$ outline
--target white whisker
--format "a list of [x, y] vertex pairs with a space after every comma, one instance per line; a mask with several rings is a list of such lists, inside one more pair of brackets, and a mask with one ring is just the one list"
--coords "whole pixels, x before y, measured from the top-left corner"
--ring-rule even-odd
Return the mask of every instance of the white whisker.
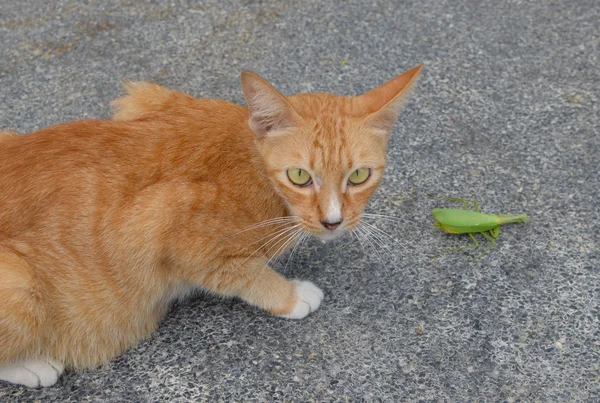
[[303, 232], [298, 239], [292, 250], [284, 268], [284, 272], [287, 268], [291, 260], [293, 263], [293, 256], [296, 250], [304, 240], [308, 238], [308, 234]]
[[363, 238], [374, 251], [377, 255], [379, 260], [383, 265], [384, 261], [381, 255], [373, 242], [368, 236], [372, 236], [368, 229], [362, 226], [357, 227], [357, 228], [360, 234], [363, 235]]
[[[283, 228], [280, 228], [276, 229], [275, 233], [270, 233], [251, 243], [246, 246], [247, 247], [251, 246], [265, 239], [278, 234], [287, 232], [287, 230], [288, 230], [300, 227], [300, 224], [296, 224], [294, 225], [289, 227], [287, 226]], [[270, 242], [271, 241], [267, 241], [267, 243], [261, 246], [267, 246]]]
[[[375, 241], [381, 245], [383, 249], [376, 249], [379, 255], [381, 256], [381, 250], [383, 250], [383, 253], [388, 259], [387, 263], [395, 261], [394, 256], [390, 250], [388, 244], [387, 246], [386, 239], [385, 239], [374, 231], [375, 228], [372, 229], [366, 228], [365, 229], [367, 232]], [[374, 244], [374, 248], [375, 248], [379, 245]]]
[[262, 246], [263, 248], [269, 246], [270, 244], [270, 246], [265, 252], [265, 257], [267, 257], [270, 251], [277, 245], [282, 241], [285, 239], [287, 239], [290, 234], [295, 234], [300, 231], [302, 230], [298, 228], [301, 226], [299, 224], [295, 225], [295, 226], [287, 228], [276, 237], [278, 238], [275, 242], [275, 238], [271, 240], [263, 245]]
[[287, 216], [283, 217], [277, 217], [262, 221], [258, 223], [249, 226], [236, 233], [229, 235], [228, 238], [239, 234], [248, 231], [253, 230], [264, 227], [278, 224], [280, 225], [289, 223], [297, 221], [299, 217], [295, 216]]
[[368, 249], [367, 251], [362, 241], [362, 239], [357, 227], [355, 227], [351, 232], [351, 233], [356, 239], [364, 253], [368, 255]]
[[[272, 257], [267, 260], [264, 266], [256, 277], [256, 279], [260, 278], [260, 275], [261, 277], [263, 271], [267, 268], [273, 259], [277, 257], [279, 253], [287, 247], [295, 238], [298, 234], [302, 232], [302, 229], [299, 229], [294, 232], [290, 234], [286, 235], [285, 239], [283, 243], [272, 256]], [[273, 249], [271, 247], [269, 250]]]
[[293, 242], [296, 236], [302, 232], [302, 231], [303, 230], [299, 229], [289, 234], [283, 239], [283, 243], [272, 256], [268, 260], [266, 265], [270, 264], [273, 259], [277, 258], [282, 251]]
[[419, 230], [420, 226], [418, 226], [416, 221], [405, 218], [397, 217], [386, 215], [381, 214], [363, 213], [362, 216], [364, 218], [374, 220], [380, 220], [391, 221], [410, 225]]
[[253, 243], [254, 244], [270, 236], [273, 237], [264, 243], [265, 244], [260, 245], [248, 256], [237, 266], [240, 267], [247, 261], [251, 258], [259, 251], [267, 246], [272, 245], [265, 252], [265, 257], [272, 248], [288, 234], [294, 230], [301, 231], [301, 229], [297, 229], [301, 224], [297, 224], [291, 227], [285, 228], [280, 230], [274, 234], [270, 234]]
[[[371, 224], [364, 222], [362, 224], [373, 230], [373, 231], [381, 237], [385, 237], [385, 239], [388, 239], [398, 245], [404, 252], [408, 253], [408, 251], [401, 242], [386, 232], [372, 224]], [[385, 245], [384, 239], [382, 239], [382, 243]]]
[[396, 243], [400, 243], [399, 241], [389, 234], [377, 227], [372, 224], [371, 224], [364, 222], [361, 224], [365, 226], [368, 228], [370, 228], [377, 233], [380, 234], [386, 238]]

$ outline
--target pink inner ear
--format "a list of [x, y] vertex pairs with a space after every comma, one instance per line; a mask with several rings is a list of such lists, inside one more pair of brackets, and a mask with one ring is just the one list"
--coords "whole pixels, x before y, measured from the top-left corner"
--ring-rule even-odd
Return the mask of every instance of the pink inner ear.
[[263, 79], [256, 75], [250, 74], [245, 74], [242, 79], [242, 86], [251, 114], [249, 121], [249, 125], [256, 135], [263, 136], [274, 130], [284, 129], [291, 126], [297, 125], [301, 120], [297, 114], [284, 96]]
[[369, 115], [367, 119], [368, 124], [384, 130], [390, 130], [396, 121], [401, 110], [408, 99], [415, 82], [421, 70], [422, 66], [419, 65], [382, 85], [358, 97], [362, 100]]
[[[399, 113], [402, 108], [402, 105], [398, 106], [394, 104], [389, 104], [382, 109], [370, 115], [367, 120], [367, 124], [372, 127], [386, 131], [390, 131], [397, 120]], [[404, 104], [401, 101], [400, 104]]]
[[276, 125], [269, 117], [257, 115], [258, 114], [251, 114], [249, 121], [249, 125], [252, 130], [259, 136], [263, 136], [274, 129]]
[[260, 136], [266, 135], [272, 131], [285, 129], [291, 127], [301, 125], [301, 119], [292, 107], [282, 96], [278, 94], [274, 96], [270, 93], [266, 97], [253, 104], [250, 109], [251, 113], [249, 124], [253, 131]]
[[420, 65], [407, 71], [382, 85], [360, 96], [361, 97], [370, 114], [381, 109], [385, 106], [390, 103], [396, 98], [404, 96], [407, 91], [409, 91], [416, 81], [423, 66]]

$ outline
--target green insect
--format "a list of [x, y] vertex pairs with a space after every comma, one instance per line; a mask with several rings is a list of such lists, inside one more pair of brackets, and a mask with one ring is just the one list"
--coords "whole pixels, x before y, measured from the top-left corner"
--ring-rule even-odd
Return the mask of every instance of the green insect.
[[[438, 208], [431, 210], [435, 221], [434, 226], [452, 234], [468, 234], [475, 244], [452, 249], [445, 250], [430, 258], [435, 259], [441, 255], [458, 251], [469, 248], [477, 248], [479, 244], [473, 235], [475, 233], [480, 233], [493, 244], [481, 254], [469, 261], [477, 260], [487, 253], [496, 246], [495, 238], [498, 238], [500, 231], [500, 226], [507, 223], [516, 223], [520, 222], [527, 223], [530, 219], [527, 214], [487, 214], [479, 212], [479, 206], [476, 201], [453, 197], [441, 196], [441, 197], [451, 201], [463, 202], [464, 209], [444, 209]], [[475, 211], [469, 210], [468, 205], [469, 202], [474, 204]]]

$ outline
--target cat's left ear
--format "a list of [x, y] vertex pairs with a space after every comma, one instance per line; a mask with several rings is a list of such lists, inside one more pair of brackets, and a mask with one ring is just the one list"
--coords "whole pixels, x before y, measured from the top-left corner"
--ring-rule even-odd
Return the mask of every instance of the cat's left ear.
[[264, 79], [257, 74], [246, 71], [241, 74], [241, 79], [242, 89], [250, 112], [249, 125], [258, 137], [262, 137], [270, 133], [280, 131], [290, 127], [300, 126], [302, 123], [302, 119], [294, 109], [285, 96], [280, 93]]
[[384, 84], [358, 97], [365, 107], [367, 116], [365, 120], [366, 124], [375, 128], [389, 133], [398, 118], [399, 114], [408, 100], [422, 68], [422, 65], [418, 65]]

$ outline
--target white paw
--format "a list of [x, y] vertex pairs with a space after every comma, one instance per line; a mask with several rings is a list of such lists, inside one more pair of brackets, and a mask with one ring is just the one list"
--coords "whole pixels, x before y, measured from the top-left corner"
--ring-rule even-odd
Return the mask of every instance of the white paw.
[[41, 386], [46, 387], [55, 384], [64, 370], [63, 364], [55, 360], [49, 359], [38, 359], [36, 360], [29, 360], [12, 363], [8, 363], [0, 365], [0, 380], [7, 381], [15, 384], [24, 385], [33, 388]]
[[301, 319], [305, 317], [310, 313], [315, 311], [319, 307], [324, 295], [322, 291], [316, 286], [313, 283], [305, 281], [296, 281], [296, 287], [297, 301], [295, 306], [291, 313], [285, 315], [281, 315], [282, 317], [292, 319]]

